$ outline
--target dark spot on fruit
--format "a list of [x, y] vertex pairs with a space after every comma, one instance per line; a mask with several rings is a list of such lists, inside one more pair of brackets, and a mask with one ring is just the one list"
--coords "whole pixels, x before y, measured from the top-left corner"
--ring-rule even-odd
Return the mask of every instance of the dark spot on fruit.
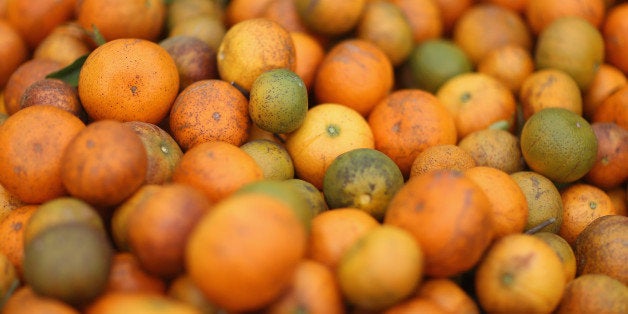
[[15, 231], [20, 231], [22, 229], [23, 223], [21, 222], [14, 222], [11, 226], [12, 230]]

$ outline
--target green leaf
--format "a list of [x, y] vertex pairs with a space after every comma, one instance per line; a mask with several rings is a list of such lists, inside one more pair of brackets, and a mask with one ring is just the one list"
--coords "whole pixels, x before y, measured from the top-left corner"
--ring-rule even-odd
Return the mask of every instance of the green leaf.
[[76, 60], [71, 64], [55, 72], [53, 72], [47, 75], [46, 78], [52, 78], [59, 79], [69, 84], [74, 87], [78, 87], [78, 80], [80, 71], [83, 65], [89, 54], [86, 54], [76, 59]]
[[97, 27], [94, 25], [92, 25], [92, 31], [88, 32], [93, 41], [99, 46], [100, 46], [106, 43], [106, 41], [104, 37]]

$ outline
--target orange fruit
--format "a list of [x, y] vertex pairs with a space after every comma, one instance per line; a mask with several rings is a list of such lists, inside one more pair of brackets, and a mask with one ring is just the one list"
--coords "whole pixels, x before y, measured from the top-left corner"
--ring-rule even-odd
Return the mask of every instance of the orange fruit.
[[576, 259], [575, 254], [571, 245], [564, 238], [557, 234], [549, 232], [539, 232], [532, 234], [535, 236], [540, 238], [548, 244], [556, 252], [560, 259], [562, 263], [565, 276], [565, 283], [567, 284], [571, 281], [576, 277]]
[[524, 168], [519, 140], [514, 134], [502, 129], [491, 128], [471, 132], [459, 141], [458, 146], [472, 156], [477, 166], [485, 166], [498, 169], [510, 174], [514, 172], [523, 170]]
[[589, 274], [580, 276], [566, 285], [563, 297], [556, 312], [558, 314], [564, 314], [605, 313], [623, 313], [628, 311], [628, 287], [617, 280], [605, 275], [599, 274]]
[[516, 110], [516, 106], [515, 97], [506, 86], [498, 80], [489, 75], [477, 72], [470, 73], [462, 73], [446, 81], [437, 91], [436, 96], [439, 100], [450, 113], [454, 119], [459, 140], [472, 132], [486, 128], [497, 122], [506, 121], [511, 129], [513, 129]]
[[470, 58], [473, 64], [476, 64], [490, 52], [502, 46], [511, 44], [518, 45], [527, 50], [531, 49], [532, 45], [532, 36], [522, 16], [516, 12], [508, 8], [488, 3], [480, 3], [472, 6], [461, 15], [457, 21], [453, 29], [453, 40], [461, 49], [465, 51]]
[[251, 124], [248, 111], [248, 102], [246, 97], [235, 87], [224, 81], [216, 79], [198, 81], [186, 88], [176, 97], [168, 118], [170, 133], [185, 152], [195, 145], [209, 141], [224, 141], [239, 146], [245, 142]]
[[218, 203], [200, 220], [190, 236], [185, 249], [186, 268], [193, 281], [197, 284], [209, 301], [228, 311], [242, 311], [258, 309], [268, 305], [286, 291], [299, 264], [305, 255], [307, 239], [305, 229], [291, 208], [285, 203], [268, 195], [253, 193], [244, 193], [227, 198]]
[[0, 244], [0, 254], [5, 255], [15, 268], [20, 279], [22, 279], [23, 271], [24, 247], [24, 230], [31, 216], [34, 214], [38, 207], [37, 205], [25, 205], [14, 209], [0, 221], [0, 235], [3, 240]]
[[110, 41], [94, 50], [87, 58], [80, 71], [78, 82], [79, 96], [84, 108], [90, 117], [95, 120], [108, 119], [114, 119], [124, 121], [137, 120], [152, 123], [158, 123], [166, 117], [179, 91], [179, 76], [176, 64], [167, 51], [156, 43], [142, 39], [125, 38]]
[[180, 184], [167, 184], [161, 186], [147, 198], [140, 202], [136, 208], [128, 215], [127, 238], [131, 251], [137, 258], [141, 266], [149, 273], [164, 278], [173, 278], [183, 272], [184, 260], [184, 248], [189, 236], [197, 222], [210, 209], [210, 203], [202, 192], [188, 185]]
[[0, 57], [3, 61], [0, 67], [0, 88], [4, 88], [4, 87], [12, 73], [24, 62], [28, 59], [29, 51], [27, 45], [15, 27], [5, 20], [0, 20], [0, 36], [1, 40], [0, 49]]
[[575, 80], [564, 71], [552, 68], [534, 71], [523, 82], [518, 95], [520, 100], [523, 113], [523, 118], [527, 120], [530, 116], [544, 108], [556, 107], [568, 109], [579, 115], [582, 115], [583, 108], [581, 92]]
[[356, 27], [356, 38], [363, 39], [372, 42], [383, 51], [390, 60], [393, 66], [397, 66], [401, 64], [406, 60], [414, 45], [413, 32], [408, 19], [399, 6], [388, 1], [378, 0], [373, 0], [366, 3], [359, 21]]
[[327, 52], [319, 66], [314, 83], [314, 97], [318, 103], [338, 103], [354, 109], [364, 116], [368, 115], [376, 104], [382, 100], [391, 91], [394, 81], [393, 65], [382, 49], [368, 40], [352, 38], [338, 42]]
[[621, 281], [624, 285], [628, 284], [628, 272], [623, 261], [627, 258], [627, 252], [623, 243], [627, 242], [628, 228], [628, 217], [621, 215], [606, 215], [597, 218], [590, 223], [579, 235], [574, 244], [574, 252], [576, 257], [577, 267], [576, 275], [581, 276], [585, 274], [604, 274]]
[[[215, 17], [224, 22], [226, 20], [225, 13], [225, 3], [220, 1], [194, 0], [174, 0], [169, 3], [167, 15], [167, 26], [170, 30], [175, 26], [197, 16], [204, 16]], [[233, 3], [238, 1], [229, 1]]]
[[[573, 77], [582, 91], [586, 91], [594, 78], [599, 66], [604, 62], [604, 40], [600, 31], [588, 21], [583, 18], [575, 16], [569, 16], [556, 19], [550, 24], [538, 35], [533, 55], [536, 69], [554, 68], [565, 72]], [[584, 2], [575, 1], [579, 4]], [[561, 7], [564, 2], [560, 2]], [[595, 3], [595, 1], [586, 3]]]
[[73, 139], [85, 128], [85, 124], [75, 116], [68, 112], [52, 106], [33, 106], [21, 110], [8, 118], [0, 127], [0, 147], [4, 147], [0, 152], [0, 184], [10, 193], [26, 203], [41, 203], [63, 195], [68, 194], [61, 178], [63, 174], [63, 155]]
[[393, 92], [376, 105], [368, 118], [368, 123], [374, 135], [375, 148], [390, 157], [398, 166], [405, 178], [409, 176], [412, 164], [420, 153], [431, 146], [456, 144], [456, 131], [453, 119], [451, 115], [434, 95], [418, 89], [406, 89]]
[[104, 293], [113, 292], [137, 292], [160, 293], [165, 293], [166, 288], [166, 284], [164, 280], [148, 273], [141, 266], [136, 256], [129, 252], [117, 252], [112, 256], [111, 268]]
[[75, 115], [83, 121], [86, 121], [86, 115], [79, 98], [77, 89], [68, 83], [59, 79], [49, 78], [46, 78], [36, 81], [27, 88], [25, 89], [20, 101], [19, 109], [35, 105], [51, 105], [65, 110]]
[[[227, 29], [224, 23], [219, 17], [206, 15], [207, 14], [200, 14], [202, 15], [195, 16], [180, 22], [169, 30], [168, 37], [176, 37], [181, 36], [192, 37], [200, 40], [203, 42], [215, 52], [217, 51], [227, 31]], [[213, 59], [214, 63], [217, 59]]]
[[524, 124], [520, 137], [521, 151], [527, 165], [533, 170], [556, 182], [563, 183], [573, 182], [583, 177], [593, 166], [596, 160], [597, 150], [597, 138], [590, 124], [581, 116], [569, 110], [562, 108], [552, 107], [554, 108], [545, 108], [532, 115]]
[[421, 248], [411, 233], [402, 228], [391, 225], [380, 225], [370, 230], [350, 246], [347, 251], [343, 254], [336, 271], [338, 283], [345, 299], [359, 309], [372, 310], [382, 310], [393, 305], [411, 295], [423, 278], [423, 267], [424, 257]]
[[307, 257], [328, 267], [334, 271], [345, 253], [355, 242], [369, 231], [380, 224], [374, 217], [359, 209], [353, 208], [338, 208], [331, 210], [324, 211], [313, 217], [311, 224], [311, 228], [307, 248]]
[[392, 2], [400, 8], [406, 17], [412, 31], [413, 39], [414, 43], [420, 43], [426, 40], [440, 38], [443, 34], [444, 23], [441, 14], [441, 10], [436, 1], [432, 0], [393, 0]]
[[101, 295], [93, 302], [84, 308], [84, 314], [104, 314], [127, 313], [147, 314], [157, 312], [165, 314], [197, 314], [202, 313], [198, 309], [188, 304], [161, 294], [141, 292], [109, 292]]
[[113, 120], [100, 120], [89, 124], [76, 135], [67, 146], [64, 152], [61, 163], [61, 180], [70, 195], [81, 199], [97, 207], [105, 207], [119, 204], [131, 195], [143, 185], [146, 177], [148, 162], [147, 153], [141, 140], [131, 127], [121, 122]]
[[373, 134], [365, 118], [356, 111], [344, 105], [332, 103], [326, 103], [314, 106], [309, 109], [303, 122], [300, 127], [288, 135], [285, 146], [293, 161], [297, 177], [309, 182], [318, 188], [322, 189], [324, 174], [331, 162], [339, 155], [350, 150], [358, 148], [374, 148]]
[[561, 300], [565, 283], [562, 264], [558, 256], [548, 244], [539, 238], [529, 234], [511, 234], [500, 239], [493, 244], [477, 267], [474, 282], [479, 304], [487, 313], [551, 313], [558, 305]]
[[330, 269], [321, 263], [308, 259], [304, 259], [299, 264], [296, 269], [290, 286], [286, 292], [265, 309], [265, 313], [274, 314], [293, 313], [296, 311], [304, 310], [310, 313], [319, 313], [340, 314], [345, 312], [345, 308], [342, 295], [336, 279], [335, 273]]
[[601, 26], [605, 16], [605, 5], [604, 0], [594, 0], [588, 1], [570, 0], [566, 1], [558, 0], [527, 0], [527, 4], [524, 13], [527, 23], [534, 34], [537, 35], [543, 31], [547, 26], [557, 19], [567, 16], [576, 16], [585, 19], [596, 28]]
[[461, 172], [454, 170], [438, 170], [410, 178], [406, 183], [397, 193], [390, 202], [383, 223], [400, 227], [410, 232], [419, 243], [425, 255], [425, 275], [435, 277], [447, 277], [459, 274], [470, 269], [478, 262], [494, 236], [494, 232], [492, 224], [490, 202], [481, 188]]
[[554, 233], [558, 233], [562, 223], [563, 207], [561, 196], [559, 191], [552, 181], [540, 174], [532, 171], [521, 171], [510, 174], [517, 183], [525, 195], [528, 206], [528, 217], [525, 229], [527, 231], [548, 221], [552, 222], [538, 231], [545, 231]]
[[228, 26], [232, 26], [236, 24], [245, 20], [261, 17], [265, 9], [269, 4], [272, 0], [234, 0], [228, 2], [225, 8], [225, 13], [226, 23]]
[[6, 5], [6, 20], [14, 26], [19, 31], [26, 42], [31, 49], [36, 48], [40, 42], [52, 32], [55, 27], [73, 18], [74, 8], [76, 0], [64, 0], [60, 1], [54, 0], [42, 0], [35, 2], [26, 2], [18, 0], [7, 0]]
[[427, 278], [417, 289], [415, 295], [419, 298], [423, 298], [431, 300], [438, 304], [442, 308], [449, 313], [472, 314], [480, 313], [475, 300], [458, 284], [451, 279], [447, 278]]
[[44, 79], [46, 75], [61, 69], [63, 66], [60, 62], [48, 59], [31, 59], [19, 65], [19, 66], [10, 76], [4, 87], [4, 107], [9, 115], [13, 114], [19, 110], [21, 99], [25, 90], [32, 84], [41, 79]]
[[21, 206], [26, 205], [26, 204], [14, 195], [9, 192], [0, 184], [0, 221], [2, 221], [7, 214], [14, 209]]
[[609, 63], [602, 63], [600, 66], [587, 90], [583, 94], [583, 114], [587, 119], [591, 119], [597, 109], [605, 99], [628, 83], [628, 80], [625, 74], [619, 69]]
[[295, 63], [294, 72], [300, 76], [309, 91], [312, 90], [315, 76], [319, 66], [323, 59], [325, 54], [325, 51], [321, 43], [314, 37], [308, 33], [300, 32], [289, 32], [295, 47]]
[[213, 203], [226, 198], [238, 189], [248, 183], [263, 179], [263, 174], [262, 170], [252, 157], [239, 147], [229, 143], [221, 141], [212, 141], [198, 144], [185, 152], [173, 173], [172, 181], [176, 183], [188, 184], [202, 191], [208, 198]]
[[363, 0], [348, 0], [344, 1], [324, 0], [320, 1], [308, 0], [296, 0], [297, 11], [303, 22], [308, 28], [317, 33], [330, 37], [337, 37], [347, 33], [354, 29], [360, 19], [367, 1]]
[[383, 313], [386, 314], [409, 314], [414, 313], [437, 314], [444, 314], [449, 313], [442, 308], [436, 301], [429, 299], [421, 297], [411, 297], [399, 302], [392, 306], [386, 309]]
[[528, 215], [528, 205], [525, 195], [515, 180], [507, 173], [501, 170], [495, 168], [483, 166], [477, 166], [464, 171], [464, 175], [468, 177], [476, 183], [484, 192], [490, 203], [492, 223], [494, 231], [494, 236], [496, 239], [509, 234], [519, 233], [523, 232], [527, 223]]
[[157, 40], [161, 34], [165, 24], [167, 8], [164, 2], [159, 0], [135, 1], [120, 0], [116, 1], [90, 0], [82, 0], [77, 1], [76, 12], [76, 17], [78, 21], [85, 29], [90, 30], [95, 26], [107, 41], [111, 41], [122, 38], [130, 38], [143, 39], [153, 41]]
[[584, 180], [591, 184], [604, 189], [610, 189], [619, 186], [628, 179], [628, 131], [614, 123], [608, 122], [593, 122], [591, 126], [596, 135], [598, 143], [596, 160], [590, 171], [585, 175]]
[[3, 313], [10, 314], [46, 313], [55, 314], [79, 314], [81, 312], [72, 306], [55, 298], [38, 295], [29, 285], [22, 285], [16, 289], [12, 295], [6, 299], [6, 303], [3, 304]]
[[628, 86], [624, 86], [607, 97], [596, 110], [591, 120], [593, 122], [613, 122], [625, 129], [628, 129], [628, 102], [625, 100], [628, 99]]
[[73, 19], [55, 27], [50, 34], [41, 41], [34, 50], [32, 54], [33, 58], [49, 58], [60, 62], [65, 66], [69, 66], [79, 58], [91, 52], [93, 48], [93, 41], [85, 30], [80, 26], [76, 20]]
[[493, 50], [485, 54], [477, 63], [477, 71], [483, 73], [493, 76], [509, 88], [514, 95], [518, 95], [519, 91], [525, 80], [534, 70], [534, 62], [530, 50], [516, 44], [507, 44]]
[[617, 214], [609, 196], [601, 189], [592, 185], [581, 183], [576, 183], [561, 190], [561, 195], [563, 203], [563, 222], [558, 234], [566, 240], [573, 246], [578, 236], [592, 221], [601, 216]]
[[221, 79], [236, 85], [248, 91], [256, 78], [262, 73], [269, 70], [279, 68], [286, 68], [294, 71], [295, 63], [295, 48], [288, 31], [276, 22], [263, 18], [256, 18], [239, 22], [230, 28], [224, 36], [217, 52], [217, 59], [218, 71]]
[[431, 146], [419, 153], [413, 162], [411, 167], [409, 176], [412, 177], [435, 170], [442, 169], [450, 169], [462, 171], [476, 166], [476, 163], [471, 154], [458, 146], [453, 144], [445, 144], [441, 145]]
[[628, 4], [618, 3], [618, 4], [608, 9], [607, 14], [602, 26], [602, 32], [604, 39], [606, 61], [621, 70], [624, 74], [628, 74], [628, 58], [626, 58], [626, 53], [628, 50], [628, 42], [626, 39], [625, 34], [628, 29]]

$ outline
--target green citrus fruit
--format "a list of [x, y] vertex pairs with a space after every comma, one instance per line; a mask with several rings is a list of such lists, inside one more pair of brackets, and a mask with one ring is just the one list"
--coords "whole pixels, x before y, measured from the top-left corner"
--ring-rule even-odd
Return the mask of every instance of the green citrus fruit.
[[525, 123], [521, 132], [520, 139], [522, 154], [526, 162], [531, 169], [558, 183], [566, 183], [576, 181], [585, 175], [593, 166], [596, 160], [597, 152], [597, 138], [590, 124], [581, 116], [569, 110], [561, 108], [545, 108], [532, 115]]
[[446, 39], [430, 39], [419, 44], [413, 49], [408, 57], [408, 66], [409, 64], [412, 79], [418, 88], [435, 93], [442, 84], [449, 79], [459, 74], [472, 71], [472, 64], [469, 58], [461, 48], [451, 41]]
[[262, 169], [263, 173], [265, 179], [274, 180], [283, 180], [292, 179], [294, 176], [294, 167], [292, 159], [285, 147], [278, 143], [267, 139], [257, 139], [244, 143], [240, 147], [255, 160]]
[[362, 209], [378, 219], [383, 219], [388, 203], [404, 183], [404, 178], [397, 164], [389, 157], [378, 150], [367, 148], [361, 148], [348, 151], [338, 156], [330, 165], [326, 171], [323, 182], [323, 193], [330, 208], [350, 207]]
[[308, 98], [307, 89], [303, 81], [297, 74], [290, 70], [281, 68], [267, 71], [258, 76], [252, 85], [250, 92], [249, 109], [249, 113], [252, 120], [260, 129], [273, 133], [288, 133], [295, 130], [302, 124], [308, 109]]

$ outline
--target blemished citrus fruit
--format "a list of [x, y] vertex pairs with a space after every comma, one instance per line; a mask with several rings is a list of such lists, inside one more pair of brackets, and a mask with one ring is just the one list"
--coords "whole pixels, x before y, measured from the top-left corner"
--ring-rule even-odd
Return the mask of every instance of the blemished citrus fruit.
[[440, 306], [444, 310], [450, 313], [471, 314], [475, 314], [480, 313], [476, 301], [471, 296], [468, 291], [464, 290], [460, 284], [450, 278], [426, 278], [419, 286], [415, 294], [419, 298], [423, 298], [432, 300]]
[[510, 173], [523, 170], [524, 166], [522, 156], [519, 140], [513, 133], [500, 129], [487, 128], [470, 133], [458, 142], [458, 146], [470, 154], [473, 158], [477, 166], [488, 166]]
[[520, 137], [521, 151], [527, 165], [533, 170], [547, 177], [553, 181], [561, 183], [573, 182], [583, 177], [594, 165], [597, 154], [597, 138], [590, 124], [581, 116], [567, 109], [554, 107], [543, 109], [532, 115], [524, 124]]
[[259, 193], [246, 193], [232, 196], [214, 205], [210, 212], [202, 218], [194, 229], [187, 243], [185, 260], [188, 273], [210, 302], [228, 311], [242, 311], [259, 309], [269, 304], [288, 288], [295, 270], [305, 256], [307, 239], [305, 228], [293, 210], [284, 202], [272, 196]]
[[342, 257], [336, 270], [339, 286], [345, 298], [352, 304], [361, 309], [370, 310], [381, 310], [391, 306], [409, 296], [420, 283], [423, 278], [423, 253], [420, 246], [409, 232], [402, 228], [390, 225], [381, 225], [370, 230], [349, 247]]
[[503, 237], [493, 244], [477, 267], [474, 281], [479, 303], [482, 308], [489, 313], [551, 313], [560, 302], [565, 284], [562, 264], [558, 256], [550, 246], [542, 240], [532, 235], [524, 234], [514, 234]]
[[0, 142], [0, 184], [10, 193], [25, 203], [40, 203], [67, 194], [66, 190], [61, 179], [62, 171], [62, 161], [65, 150], [73, 139], [85, 128], [85, 124], [75, 116], [64, 110], [51, 106], [33, 106], [20, 110], [11, 116], [1, 125]]
[[628, 28], [628, 21], [626, 18], [628, 15], [628, 4], [618, 3], [616, 5], [608, 9], [607, 14], [602, 26], [602, 33], [604, 38], [605, 48], [605, 53], [607, 58], [607, 62], [615, 66], [624, 73], [628, 73], [628, 58], [626, 58], [626, 53], [628, 50], [628, 43], [623, 39], [625, 33]]
[[579, 115], [582, 115], [583, 110], [581, 90], [574, 79], [568, 74], [561, 70], [553, 68], [539, 69], [527, 76], [522, 85], [518, 94], [519, 99], [523, 113], [523, 118], [527, 119], [535, 113], [545, 108], [554, 107], [560, 107], [570, 110]]
[[362, 148], [349, 151], [336, 157], [327, 169], [323, 181], [323, 193], [330, 208], [353, 207], [364, 210], [379, 220], [383, 219], [388, 203], [404, 183], [403, 175], [394, 161], [389, 157], [378, 150], [367, 148]]
[[171, 109], [168, 121], [170, 132], [184, 152], [198, 144], [210, 141], [225, 141], [237, 146], [242, 145], [247, 138], [251, 123], [248, 113], [248, 100], [237, 88], [223, 80], [215, 79], [196, 81], [179, 93]]
[[78, 314], [81, 312], [74, 307], [58, 299], [40, 295], [34, 291], [29, 285], [20, 285], [6, 301], [3, 305], [2, 309], [4, 313], [20, 314], [41, 313], [70, 314]]
[[180, 90], [182, 90], [193, 83], [200, 80], [218, 78], [216, 59], [216, 49], [212, 48], [205, 42], [199, 38], [188, 35], [174, 35], [166, 38], [160, 41], [159, 45], [165, 49], [171, 56], [177, 66], [179, 74]]
[[374, 136], [375, 148], [390, 157], [398, 166], [404, 175], [408, 178], [413, 162], [420, 153], [431, 146], [456, 143], [456, 130], [453, 117], [433, 94], [419, 89], [402, 89], [391, 93], [374, 108], [368, 118], [368, 123]]
[[628, 283], [628, 273], [626, 265], [623, 261], [627, 260], [628, 252], [623, 244], [627, 241], [628, 235], [628, 217], [621, 215], [607, 215], [598, 218], [591, 222], [580, 234], [576, 240], [574, 247], [574, 251], [576, 258], [577, 268], [576, 275], [579, 276], [592, 273], [605, 274], [620, 281], [626, 286]]
[[324, 47], [320, 41], [312, 34], [305, 32], [293, 32], [295, 31], [289, 33], [295, 46], [295, 57], [296, 59], [294, 72], [299, 75], [307, 87], [308, 91], [312, 90], [314, 81], [319, 64], [323, 60], [325, 53]]
[[16, 269], [19, 277], [22, 278], [23, 272], [24, 246], [24, 231], [29, 219], [37, 209], [39, 205], [24, 205], [11, 210], [0, 222], [0, 237], [4, 240], [0, 242], [0, 253], [6, 256]]
[[234, 25], [225, 33], [217, 52], [217, 59], [218, 71], [221, 78], [229, 83], [233, 83], [245, 90], [249, 91], [256, 78], [264, 72], [272, 69], [283, 68], [294, 70], [295, 62], [295, 48], [288, 31], [276, 22], [263, 18], [255, 18], [242, 21]]
[[27, 60], [28, 56], [28, 48], [26, 43], [16, 28], [10, 24], [5, 20], [0, 21], [0, 32], [2, 40], [2, 44], [0, 50], [0, 55], [2, 58], [3, 62], [0, 68], [0, 87], [3, 89], [10, 76], [21, 64]]
[[116, 247], [119, 251], [130, 251], [130, 248], [128, 240], [129, 219], [132, 212], [143, 202], [160, 189], [160, 185], [156, 184], [144, 184], [126, 200], [115, 208], [111, 214], [110, 219], [110, 233], [113, 241]]
[[595, 186], [584, 183], [575, 183], [560, 190], [563, 204], [563, 222], [558, 234], [573, 245], [579, 235], [592, 221], [601, 216], [618, 214], [608, 194], [603, 190]]
[[108, 119], [91, 122], [73, 138], [64, 151], [61, 167], [61, 178], [64, 186], [70, 195], [81, 199], [97, 207], [103, 207], [117, 205], [123, 201], [143, 185], [146, 178], [148, 163], [147, 153], [140, 138], [131, 127], [122, 122]]
[[399, 6], [389, 1], [375, 0], [377, 1], [367, 1], [364, 10], [356, 27], [356, 37], [368, 40], [376, 44], [389, 58], [393, 66], [397, 66], [404, 62], [414, 46], [413, 33], [410, 23], [403, 11]]
[[625, 100], [628, 99], [628, 85], [625, 85], [607, 97], [596, 110], [591, 120], [593, 122], [613, 122], [623, 128], [628, 130], [628, 102]]
[[553, 222], [544, 227], [540, 231], [545, 231], [557, 233], [562, 225], [563, 207], [561, 196], [559, 191], [552, 181], [546, 177], [533, 171], [521, 171], [510, 174], [517, 183], [525, 195], [528, 206], [528, 217], [525, 229], [526, 231], [536, 227], [545, 222], [551, 219]]
[[326, 0], [321, 1], [307, 0], [297, 0], [296, 3], [297, 12], [307, 27], [315, 32], [326, 36], [337, 37], [354, 29], [359, 21], [367, 1], [363, 0], [348, 0], [344, 1]]
[[414, 43], [419, 43], [427, 40], [441, 37], [443, 34], [443, 19], [441, 15], [441, 11], [436, 2], [432, 0], [394, 0], [393, 3], [401, 9], [409, 23], [412, 31], [413, 39]]
[[540, 238], [544, 241], [556, 252], [560, 259], [562, 263], [565, 276], [565, 283], [568, 283], [576, 277], [576, 259], [575, 254], [571, 245], [562, 237], [554, 233], [548, 232], [538, 232], [533, 235]]
[[35, 105], [51, 105], [65, 110], [79, 117], [82, 121], [86, 121], [86, 115], [80, 101], [77, 89], [68, 83], [59, 79], [45, 78], [35, 82], [25, 89], [20, 101], [20, 109]]
[[124, 292], [145, 292], [164, 293], [166, 289], [166, 280], [148, 273], [141, 265], [136, 255], [130, 252], [122, 252], [116, 251], [112, 259], [109, 275], [104, 293], [115, 292], [119, 291]]
[[604, 40], [599, 30], [584, 18], [572, 16], [559, 18], [555, 20], [545, 28], [540, 33], [536, 43], [534, 54], [535, 67], [538, 69], [551, 68], [562, 70], [571, 75], [578, 84], [581, 90], [586, 90], [592, 81], [599, 67], [604, 62]]
[[598, 187], [608, 190], [619, 186], [628, 179], [628, 129], [623, 128], [615, 123], [609, 122], [595, 122], [591, 124], [596, 136], [598, 143], [597, 157], [593, 168], [585, 175], [584, 180]]
[[409, 179], [402, 188], [398, 191], [390, 202], [383, 223], [397, 226], [409, 231], [419, 243], [425, 255], [425, 275], [439, 277], [445, 277], [457, 275], [469, 270], [478, 262], [493, 239], [494, 232], [492, 224], [490, 202], [482, 189], [462, 172], [454, 170], [436, 170]]
[[11, 115], [20, 110], [20, 103], [24, 92], [30, 85], [39, 80], [45, 78], [45, 76], [53, 72], [60, 70], [64, 66], [59, 61], [48, 59], [34, 59], [34, 58], [21, 63], [12, 73], [8, 78], [3, 92], [4, 106], [5, 112]]
[[273, 69], [260, 74], [255, 80], [252, 85], [249, 94], [249, 114], [253, 122], [261, 129], [273, 133], [288, 133], [294, 131], [303, 123], [308, 109], [308, 96], [307, 89], [302, 79], [295, 73], [288, 69]]
[[434, 93], [449, 79], [459, 74], [464, 73], [471, 72], [472, 68], [472, 64], [469, 58], [464, 51], [451, 40], [442, 38], [437, 38], [424, 41], [416, 45], [409, 55], [407, 61], [411, 72], [412, 82], [419, 88]]
[[294, 178], [294, 165], [291, 157], [286, 149], [282, 144], [266, 139], [256, 139], [247, 142], [240, 146], [240, 148], [250, 155], [258, 164], [262, 169], [264, 178], [271, 180], [286, 180]]
[[483, 58], [479, 60], [476, 66], [477, 71], [483, 73], [493, 76], [503, 83], [516, 95], [519, 91], [523, 82], [534, 70], [534, 62], [530, 50], [516, 44], [508, 44], [488, 52]]
[[331, 103], [315, 105], [309, 109], [302, 125], [296, 130], [288, 135], [285, 144], [294, 164], [296, 176], [311, 183], [319, 189], [322, 189], [324, 175], [327, 168], [338, 155], [356, 148], [374, 148], [373, 133], [366, 120], [359, 112], [341, 104]]
[[200, 310], [191, 305], [161, 294], [142, 292], [128, 293], [130, 292], [112, 292], [105, 293], [100, 296], [85, 308], [84, 313], [89, 314], [138, 313], [152, 313], [156, 312], [176, 314], [200, 314]]
[[46, 229], [32, 239], [24, 249], [24, 280], [29, 285], [39, 294], [56, 298], [73, 305], [84, 305], [91, 301], [104, 291], [107, 283], [113, 252], [111, 245], [105, 233], [92, 227], [81, 224], [63, 224]]
[[105, 233], [106, 231], [102, 217], [96, 209], [84, 201], [80, 199], [72, 197], [59, 197], [43, 203], [39, 206], [36, 212], [31, 217], [25, 227], [24, 232], [24, 245], [26, 245], [39, 234], [47, 229], [57, 225], [69, 223], [81, 223], [92, 227]]
[[5, 1], [5, 5], [6, 11], [3, 19], [10, 23], [18, 30], [25, 41], [31, 49], [35, 49], [53, 30], [57, 26], [72, 19], [76, 2], [72, 0], [64, 0], [60, 1], [52, 0], [45, 0], [37, 3], [11, 0], [12, 1]]
[[[227, 28], [223, 21], [218, 18], [218, 17], [201, 14], [181, 22], [173, 28], [172, 28], [168, 34], [169, 37], [187, 36], [199, 39], [215, 52], [217, 51], [226, 33]], [[217, 71], [216, 65], [213, 66]]]
[[431, 171], [441, 169], [452, 169], [462, 171], [476, 166], [477, 165], [475, 160], [471, 154], [457, 145], [451, 144], [446, 144], [442, 145], [435, 145], [427, 148], [417, 155], [411, 166], [410, 173], [410, 177], [416, 176]]
[[619, 68], [609, 63], [602, 63], [587, 90], [583, 94], [583, 111], [584, 117], [590, 120], [605, 99], [628, 83], [628, 77]]
[[167, 51], [156, 43], [147, 40], [130, 38], [125, 38], [110, 41], [96, 48], [87, 58], [80, 71], [78, 82], [79, 97], [85, 110], [93, 120], [110, 119], [125, 121], [137, 120], [157, 124], [166, 117], [179, 91], [179, 75], [176, 64]]
[[573, 16], [581, 18], [587, 21], [594, 27], [599, 28], [604, 20], [605, 12], [605, 4], [609, 1], [601, 0], [591, 0], [587, 1], [571, 0], [526, 0], [525, 7], [523, 13], [530, 28], [535, 35], [538, 35], [554, 21], [562, 17]]
[[560, 314], [610, 313], [623, 313], [628, 312], [628, 287], [617, 280], [609, 276], [601, 274], [587, 274], [578, 277], [566, 285], [564, 294], [558, 308], [555, 313]]

